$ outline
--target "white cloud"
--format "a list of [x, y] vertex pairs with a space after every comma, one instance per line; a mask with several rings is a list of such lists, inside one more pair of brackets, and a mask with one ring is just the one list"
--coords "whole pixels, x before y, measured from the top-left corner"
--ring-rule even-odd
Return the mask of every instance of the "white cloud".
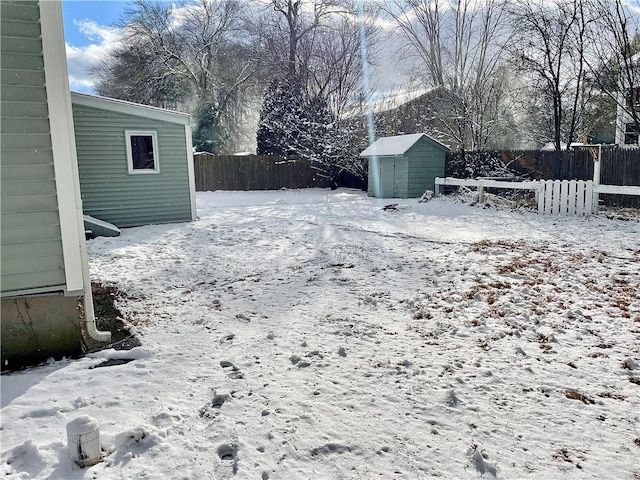
[[107, 27], [99, 25], [93, 21], [84, 21], [82, 22], [74, 21], [79, 30], [91, 43], [87, 45], [78, 47], [67, 43], [66, 48], [67, 59], [69, 74], [69, 79], [71, 90], [92, 93], [95, 85], [96, 80], [91, 74], [91, 68], [97, 66], [119, 43], [121, 39], [121, 33], [119, 29], [112, 27]]

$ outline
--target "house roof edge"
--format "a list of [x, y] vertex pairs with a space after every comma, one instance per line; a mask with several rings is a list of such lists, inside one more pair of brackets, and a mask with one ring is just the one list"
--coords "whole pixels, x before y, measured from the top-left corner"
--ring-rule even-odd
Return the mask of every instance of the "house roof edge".
[[86, 94], [77, 92], [71, 92], [71, 98], [72, 104], [80, 105], [148, 118], [173, 123], [185, 125], [190, 125], [191, 121], [191, 116], [190, 114], [126, 101], [112, 98]]

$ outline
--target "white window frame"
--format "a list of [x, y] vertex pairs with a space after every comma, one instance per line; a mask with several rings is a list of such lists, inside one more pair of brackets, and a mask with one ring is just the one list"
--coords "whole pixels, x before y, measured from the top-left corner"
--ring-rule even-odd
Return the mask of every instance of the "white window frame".
[[[155, 174], [160, 173], [159, 156], [157, 137], [157, 132], [148, 130], [127, 130], [125, 132], [127, 159], [128, 173], [136, 175], [141, 174]], [[131, 145], [131, 138], [134, 136], [152, 136], [152, 141], [154, 156], [154, 169], [134, 169], [133, 162], [133, 157]]]
[[[638, 145], [640, 142], [640, 132], [636, 131], [635, 122], [629, 122], [624, 124], [624, 130], [623, 145]], [[635, 141], [631, 142], [626, 142], [629, 136], [634, 136]]]

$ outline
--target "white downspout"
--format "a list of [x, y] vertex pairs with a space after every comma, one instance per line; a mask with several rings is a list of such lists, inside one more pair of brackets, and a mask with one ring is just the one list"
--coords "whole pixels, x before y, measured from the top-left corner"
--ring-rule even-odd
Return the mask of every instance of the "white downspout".
[[74, 128], [66, 62], [61, 2], [57, 0], [39, 2], [47, 96], [49, 111], [51, 136], [61, 228], [67, 292], [74, 292], [82, 287], [84, 291], [83, 299], [87, 332], [92, 339], [101, 342], [110, 342], [111, 332], [99, 331], [96, 327], [86, 245]]
[[82, 261], [82, 270], [84, 289], [83, 303], [86, 327], [89, 337], [99, 342], [111, 342], [111, 332], [98, 330], [96, 324], [89, 268], [89, 263], [86, 242], [84, 238], [84, 225], [82, 213], [82, 208], [80, 205], [78, 215], [83, 227], [81, 231], [83, 236], [80, 240], [80, 246]]

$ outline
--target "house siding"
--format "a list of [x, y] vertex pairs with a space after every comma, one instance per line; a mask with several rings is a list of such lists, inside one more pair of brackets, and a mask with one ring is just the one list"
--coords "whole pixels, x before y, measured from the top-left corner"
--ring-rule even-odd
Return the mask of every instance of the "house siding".
[[407, 190], [407, 196], [410, 198], [420, 197], [427, 190], [435, 190], [435, 177], [444, 177], [446, 151], [437, 145], [430, 142], [426, 139], [422, 139], [407, 152], [407, 156], [410, 157]]
[[[177, 124], [73, 103], [73, 110], [81, 192], [84, 213], [114, 224], [119, 227], [129, 227], [148, 224], [191, 221], [191, 204], [187, 162], [188, 158], [184, 124]], [[127, 165], [126, 138], [126, 130], [156, 131], [158, 146], [157, 158], [160, 173], [129, 174]]]
[[65, 287], [65, 273], [49, 120], [40, 24], [40, 11], [38, 1], [3, 1], [0, 5], [0, 60], [1, 64], [0, 83], [0, 99], [1, 103], [0, 124], [2, 159], [1, 179], [2, 185], [0, 214], [1, 258], [1, 292], [3, 297], [31, 290], [62, 291]]

